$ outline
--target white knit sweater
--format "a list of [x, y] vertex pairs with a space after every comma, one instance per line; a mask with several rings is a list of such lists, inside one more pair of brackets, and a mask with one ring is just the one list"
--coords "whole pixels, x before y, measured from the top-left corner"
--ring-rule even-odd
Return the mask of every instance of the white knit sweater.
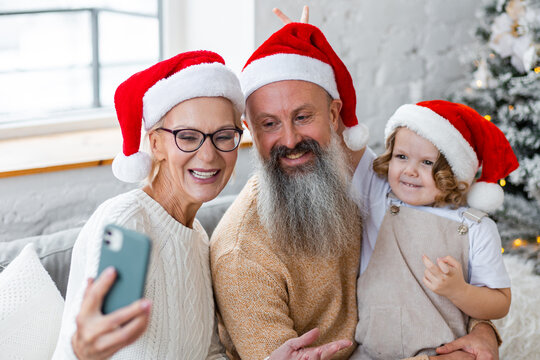
[[153, 242], [144, 297], [152, 301], [152, 306], [150, 322], [146, 332], [134, 343], [117, 352], [111, 359], [227, 359], [217, 336], [212, 287], [209, 267], [208, 236], [196, 219], [192, 229], [187, 228], [173, 218], [154, 200], [143, 191], [137, 189], [108, 200], [97, 209], [83, 228], [74, 246], [65, 305], [59, 339], [53, 359], [75, 359], [70, 341], [76, 327], [75, 318], [80, 309], [87, 278], [96, 276], [99, 259], [102, 232], [105, 225], [112, 223], [147, 234]]

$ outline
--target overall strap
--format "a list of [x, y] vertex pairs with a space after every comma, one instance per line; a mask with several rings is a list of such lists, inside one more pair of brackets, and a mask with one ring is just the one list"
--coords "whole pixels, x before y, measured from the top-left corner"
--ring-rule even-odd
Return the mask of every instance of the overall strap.
[[463, 216], [472, 221], [479, 223], [480, 223], [483, 217], [489, 216], [484, 212], [480, 210], [473, 208], [468, 208], [467, 210], [463, 212]]

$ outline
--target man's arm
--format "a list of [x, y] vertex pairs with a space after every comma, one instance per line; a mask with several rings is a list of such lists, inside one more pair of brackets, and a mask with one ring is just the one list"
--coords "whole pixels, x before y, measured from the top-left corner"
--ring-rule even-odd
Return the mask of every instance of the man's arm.
[[223, 323], [240, 357], [245, 360], [255, 359], [257, 360], [264, 359], [287, 340], [299, 336], [293, 328], [293, 322], [289, 315], [289, 309], [287, 304], [288, 296], [285, 286], [262, 266], [247, 258], [240, 252], [233, 251], [223, 255], [213, 261], [212, 266], [212, 273], [215, 297]]
[[498, 352], [498, 347], [501, 343], [500, 338], [495, 328], [490, 322], [482, 321], [482, 322], [472, 319], [471, 318], [469, 326], [473, 330], [470, 330], [469, 334], [445, 345], [437, 349], [436, 350], [438, 354], [449, 354], [455, 351], [462, 350], [474, 355], [477, 360], [495, 360], [499, 359]]
[[500, 343], [498, 335], [495, 329], [490, 322], [480, 322], [473, 319], [471, 322], [473, 327], [469, 334], [443, 346], [436, 349], [438, 356], [430, 356], [424, 355], [402, 360], [441, 360], [445, 359], [450, 360], [454, 359], [459, 360], [473, 359], [480, 360], [498, 360], [498, 346]]

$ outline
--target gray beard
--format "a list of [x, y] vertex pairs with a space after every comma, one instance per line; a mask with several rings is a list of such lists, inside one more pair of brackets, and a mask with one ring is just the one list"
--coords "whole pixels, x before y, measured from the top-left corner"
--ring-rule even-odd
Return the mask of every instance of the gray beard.
[[361, 219], [359, 209], [353, 201], [349, 192], [351, 180], [350, 170], [346, 160], [346, 156], [337, 134], [333, 132], [330, 144], [327, 149], [322, 149], [316, 141], [309, 138], [301, 149], [308, 149], [314, 153], [315, 159], [312, 163], [299, 167], [291, 174], [284, 172], [279, 163], [279, 158], [288, 152], [294, 151], [282, 147], [279, 155], [279, 149], [272, 149], [271, 159], [264, 161], [258, 155], [259, 163], [257, 171], [259, 180], [257, 209], [262, 224], [273, 241], [284, 252], [290, 254], [314, 256], [333, 256], [344, 253], [361, 235]]

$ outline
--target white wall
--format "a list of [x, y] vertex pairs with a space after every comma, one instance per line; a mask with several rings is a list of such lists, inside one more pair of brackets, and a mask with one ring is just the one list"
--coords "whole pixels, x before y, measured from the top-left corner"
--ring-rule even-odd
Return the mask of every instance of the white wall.
[[469, 51], [474, 42], [473, 34], [477, 24], [474, 11], [481, 5], [481, 1], [459, 0], [283, 0], [272, 1], [258, 0], [256, 4], [256, 24], [255, 39], [258, 46], [272, 32], [280, 28], [281, 23], [271, 12], [272, 7], [278, 7], [295, 20], [299, 19], [303, 4], [310, 5], [310, 22], [321, 29], [352, 75], [357, 95], [357, 113], [359, 120], [368, 124], [371, 130], [370, 144], [381, 150], [384, 125], [388, 118], [401, 104], [444, 97], [447, 89], [463, 79], [469, 70], [467, 66], [460, 63], [460, 56]]
[[254, 0], [191, 0], [186, 3], [187, 38], [185, 50], [207, 49], [219, 53], [225, 60], [227, 65], [236, 72], [240, 72], [245, 62], [254, 50]]
[[[371, 145], [380, 145], [385, 121], [400, 104], [442, 97], [447, 89], [465, 77], [468, 69], [458, 61], [462, 53], [469, 50], [473, 40], [471, 35], [476, 26], [474, 12], [481, 2], [468, 0], [281, 0], [277, 1], [263, 0], [190, 0], [179, 5], [172, 0], [173, 6], [170, 11], [176, 13], [187, 7], [186, 14], [193, 33], [198, 33], [198, 40], [185, 40], [184, 34], [173, 34], [170, 41], [185, 42], [177, 48], [168, 44], [168, 52], [174, 52], [192, 47], [209, 48], [222, 53], [229, 65], [234, 54], [246, 54], [233, 61], [232, 66], [239, 69], [253, 48], [281, 26], [280, 21], [271, 12], [272, 7], [278, 7], [295, 19], [299, 17], [302, 5], [306, 2], [311, 8], [311, 23], [320, 27], [350, 70], [356, 87], [358, 103], [357, 112], [359, 119], [370, 125], [372, 134]], [[81, 224], [102, 201], [131, 187], [118, 182], [112, 175], [109, 167], [94, 168], [0, 179], [0, 241], [52, 232]], [[249, 155], [244, 149], [239, 161], [242, 165], [236, 180], [227, 190], [230, 194], [239, 190], [251, 170]], [[174, 22], [175, 16], [170, 12], [167, 21]], [[251, 32], [253, 22], [253, 14], [255, 27]], [[183, 21], [180, 14], [177, 21]]]
[[[107, 199], [136, 187], [137, 185], [123, 183], [114, 177], [110, 165], [90, 168], [23, 176], [0, 179], [0, 242], [31, 236], [51, 233], [69, 228], [81, 226], [101, 203]], [[239, 192], [252, 172], [253, 168], [251, 149], [240, 148], [236, 168], [229, 183], [221, 195], [235, 194]]]
[[0, 242], [28, 236], [51, 233], [60, 230], [82, 225], [99, 204], [108, 198], [132, 188], [129, 184], [124, 184], [113, 177], [110, 165], [91, 168], [23, 176], [0, 179]]

